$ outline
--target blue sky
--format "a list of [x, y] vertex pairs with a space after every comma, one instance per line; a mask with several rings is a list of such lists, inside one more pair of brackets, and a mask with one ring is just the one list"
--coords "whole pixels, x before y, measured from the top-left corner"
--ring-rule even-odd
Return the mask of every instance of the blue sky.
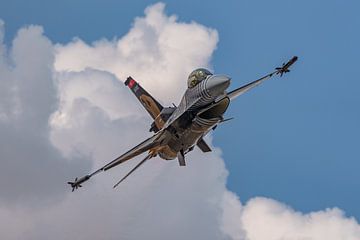
[[[274, 198], [304, 212], [337, 206], [345, 211], [347, 215], [360, 219], [360, 195], [359, 190], [360, 178], [358, 172], [360, 165], [360, 112], [359, 108], [360, 100], [359, 62], [360, 50], [360, 28], [359, 1], [284, 1], [201, 1], [165, 1], [168, 14], [176, 14], [181, 21], [194, 21], [218, 31], [220, 40], [212, 61], [213, 69], [218, 73], [226, 73], [233, 78], [232, 86], [234, 88], [265, 74], [294, 55], [298, 55], [299, 59], [292, 72], [281, 79], [274, 79], [242, 96], [232, 103], [228, 116], [236, 119], [218, 128], [214, 134], [215, 144], [221, 147], [229, 173], [228, 188], [237, 193], [243, 202], [255, 196], [262, 196]], [[5, 42], [9, 45], [20, 27], [29, 24], [38, 24], [44, 27], [46, 35], [54, 42], [68, 42], [74, 37], [79, 37], [89, 43], [102, 37], [110, 38], [121, 36], [127, 32], [135, 16], [142, 16], [144, 8], [155, 1], [104, 1], [85, 1], [4, 1], [0, 0], [0, 18], [4, 20], [6, 28]]]

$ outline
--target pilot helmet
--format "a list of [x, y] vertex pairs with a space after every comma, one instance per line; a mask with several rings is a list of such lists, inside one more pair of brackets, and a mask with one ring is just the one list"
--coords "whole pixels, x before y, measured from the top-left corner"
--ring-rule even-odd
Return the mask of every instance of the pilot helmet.
[[200, 82], [205, 79], [210, 75], [214, 75], [208, 70], [203, 68], [199, 68], [191, 72], [188, 78], [188, 88], [192, 88], [198, 84]]

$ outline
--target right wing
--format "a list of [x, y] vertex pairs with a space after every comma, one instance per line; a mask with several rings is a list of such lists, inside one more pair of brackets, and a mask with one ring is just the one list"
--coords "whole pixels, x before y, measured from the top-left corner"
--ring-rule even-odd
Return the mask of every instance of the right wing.
[[288, 62], [283, 64], [282, 67], [279, 67], [275, 69], [277, 70], [259, 79], [247, 84], [228, 93], [227, 94], [227, 95], [230, 99], [231, 100], [235, 98], [253, 88], [257, 86], [266, 80], [271, 78], [274, 75], [278, 75], [279, 73], [281, 77], [284, 73], [286, 73], [290, 71], [288, 68], [298, 60], [298, 58], [299, 57], [295, 56], [293, 58], [288, 61]]
[[245, 85], [232, 91], [228, 93], [227, 92], [227, 96], [232, 100], [240, 95], [257, 86], [266, 80], [272, 77], [278, 71], [275, 71], [259, 79]]

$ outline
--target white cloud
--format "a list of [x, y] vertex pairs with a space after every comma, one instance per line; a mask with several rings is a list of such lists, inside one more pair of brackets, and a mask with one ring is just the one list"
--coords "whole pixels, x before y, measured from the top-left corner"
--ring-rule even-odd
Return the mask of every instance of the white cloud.
[[246, 239], [246, 235], [241, 222], [242, 215], [243, 209], [242, 205], [238, 197], [233, 193], [229, 191], [224, 191], [223, 198], [221, 204], [222, 211], [223, 211], [221, 216], [220, 227], [223, 233], [230, 237], [231, 239], [235, 240], [239, 240]]
[[[58, 150], [51, 145], [48, 138], [49, 134], [48, 118], [57, 106], [56, 93], [52, 80], [54, 55], [53, 54], [53, 47], [50, 41], [42, 35], [43, 31], [41, 27], [30, 26], [20, 30], [13, 42], [12, 48], [7, 52], [5, 47], [0, 43], [0, 91], [0, 152], [1, 156], [0, 181], [0, 201], [4, 204], [17, 204], [15, 203], [42, 205], [56, 196], [62, 198], [65, 191], [62, 181], [82, 168], [90, 169], [90, 162], [80, 161], [79, 156], [70, 162], [66, 162]], [[0, 26], [0, 36], [4, 34]]]
[[136, 18], [133, 26], [127, 34], [121, 38], [111, 41], [104, 39], [94, 42], [90, 46], [79, 39], [75, 39], [69, 44], [57, 46], [57, 55], [55, 65], [56, 70], [81, 71], [88, 67], [111, 72], [121, 80], [124, 81], [129, 74], [145, 86], [144, 87], [156, 96], [161, 96], [161, 100], [170, 105], [172, 101], [178, 101], [186, 86], [184, 82], [190, 72], [196, 67], [202, 66], [209, 67], [209, 61], [218, 41], [218, 36], [217, 31], [203, 26], [196, 23], [183, 23], [176, 21], [176, 16], [167, 16], [164, 12], [164, 4], [159, 3], [145, 9], [145, 17], [140, 18]]
[[[125, 36], [111, 41], [105, 39], [89, 44], [77, 39], [67, 44], [55, 46], [55, 61], [53, 54], [53, 46], [43, 34], [41, 28], [32, 26], [20, 30], [9, 57], [0, 45], [0, 83], [0, 130], [13, 126], [7, 133], [15, 139], [9, 143], [2, 141], [0, 155], [3, 160], [9, 154], [18, 166], [6, 168], [4, 182], [11, 178], [11, 186], [19, 186], [25, 181], [32, 183], [42, 182], [45, 189], [57, 184], [66, 187], [62, 171], [66, 169], [66, 175], [76, 176], [88, 173], [90, 162], [95, 169], [151, 134], [147, 132], [151, 121], [136, 99], [122, 83], [126, 76], [133, 75], [150, 92], [165, 104], [178, 101], [186, 85], [186, 76], [194, 67], [208, 66], [218, 40], [217, 32], [196, 23], [179, 23], [175, 16], [166, 16], [163, 4], [156, 4], [145, 9], [145, 17], [136, 18], [133, 26]], [[0, 200], [0, 230], [2, 239], [207, 239], [248, 239], [252, 240], [275, 239], [360, 239], [360, 226], [355, 220], [344, 216], [340, 210], [332, 209], [306, 214], [299, 213], [284, 205], [271, 199], [253, 198], [243, 207], [236, 195], [226, 189], [227, 172], [219, 149], [215, 148], [213, 153], [203, 154], [197, 150], [187, 155], [187, 168], [180, 168], [176, 161], [164, 161], [157, 158], [148, 162], [114, 191], [112, 184], [126, 173], [138, 160], [130, 161], [115, 169], [99, 175], [84, 184], [83, 188], [71, 194], [65, 194], [62, 188], [56, 190], [64, 199], [41, 206], [33, 206], [20, 201], [15, 206], [4, 200], [17, 195], [5, 191]], [[53, 193], [44, 191], [41, 196], [35, 190], [35, 195], [41, 201]], [[40, 170], [34, 174], [19, 175], [18, 171], [25, 172], [33, 168]], [[27, 191], [32, 191], [38, 188], [26, 182]], [[52, 148], [52, 143], [66, 157], [62, 157]], [[46, 156], [39, 155], [44, 149], [51, 153]], [[33, 142], [36, 147], [20, 148]], [[78, 159], [84, 156], [92, 156], [88, 161]], [[18, 144], [19, 139], [25, 139], [23, 146]], [[48, 160], [56, 158], [57, 166]], [[30, 43], [34, 48], [25, 48]], [[15, 188], [17, 194], [22, 189]], [[47, 121], [50, 121], [50, 134]], [[28, 155], [25, 162], [23, 154]], [[36, 161], [42, 159], [40, 166]], [[13, 131], [20, 127], [21, 131]]]
[[325, 239], [330, 240], [335, 240], [342, 239], [353, 240], [360, 239], [360, 226], [354, 218], [347, 218], [342, 211], [336, 208], [305, 214], [296, 211], [285, 205], [273, 200], [265, 198], [254, 198], [249, 201], [244, 208], [241, 218], [241, 221], [249, 239], [254, 240], [261, 240], [265, 239], [272, 240], [282, 239], [297, 240], [321, 240]]

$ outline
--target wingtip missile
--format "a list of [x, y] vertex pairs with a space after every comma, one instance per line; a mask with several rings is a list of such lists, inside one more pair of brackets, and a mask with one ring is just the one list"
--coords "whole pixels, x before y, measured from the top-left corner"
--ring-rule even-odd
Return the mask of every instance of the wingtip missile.
[[81, 184], [85, 182], [90, 179], [91, 176], [89, 175], [85, 175], [87, 176], [82, 177], [78, 179], [79, 178], [75, 178], [74, 182], [67, 182], [72, 188], [72, 192], [77, 189], [83, 186]]
[[296, 57], [295, 55], [294, 57], [287, 62], [288, 63], [282, 63], [284, 64], [280, 67], [277, 67], [276, 70], [277, 70], [276, 74], [280, 74], [281, 77], [284, 73], [290, 72], [289, 67], [295, 63], [298, 59], [297, 55]]

